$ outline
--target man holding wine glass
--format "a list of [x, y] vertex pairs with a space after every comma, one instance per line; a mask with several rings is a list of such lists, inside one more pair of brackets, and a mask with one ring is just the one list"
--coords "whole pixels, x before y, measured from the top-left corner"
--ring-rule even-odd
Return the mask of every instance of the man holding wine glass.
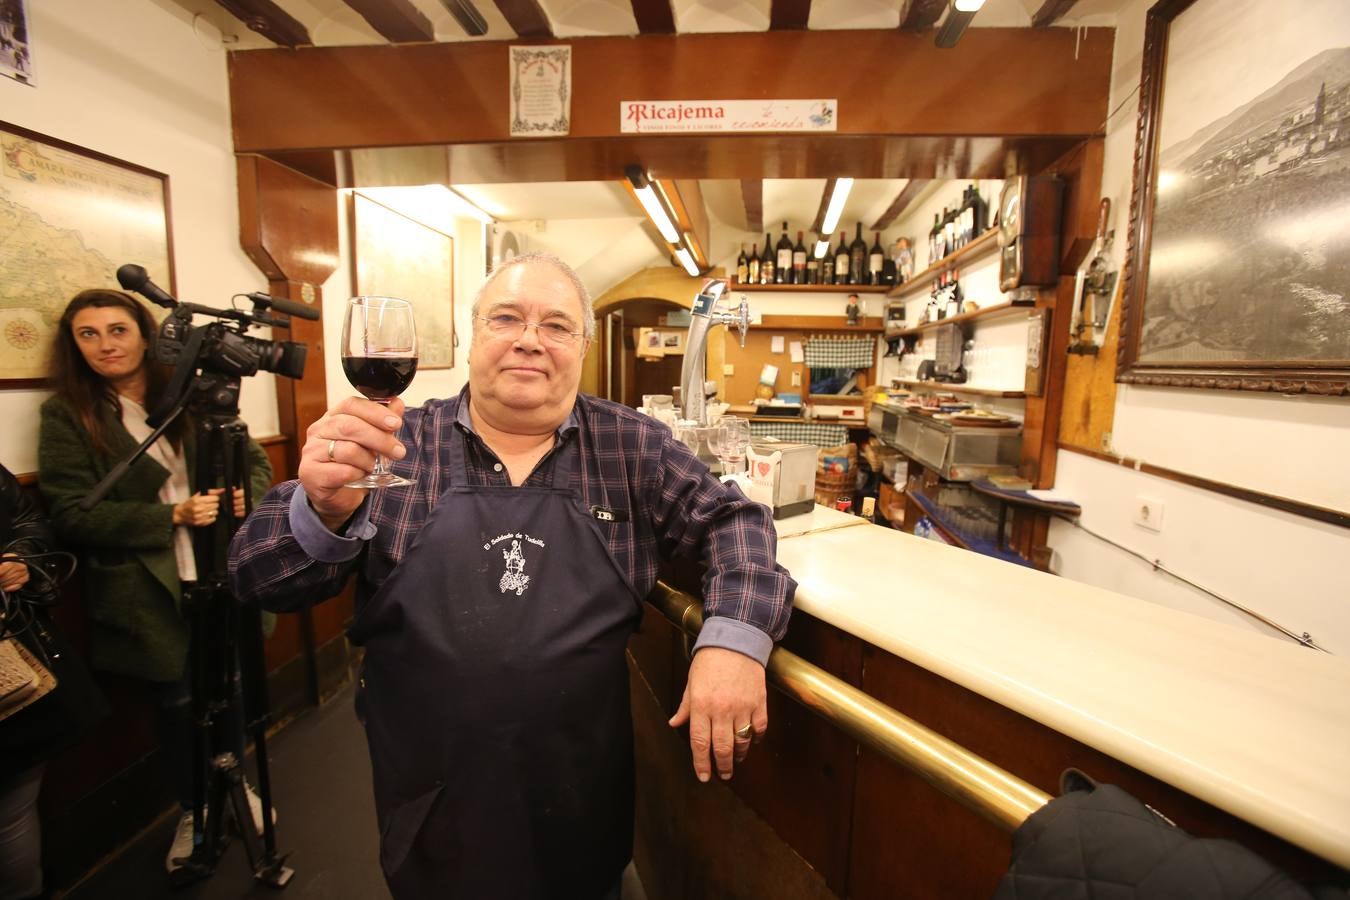
[[[718, 480], [666, 426], [621, 405], [579, 394], [582, 361], [594, 333], [594, 319], [586, 289], [568, 265], [549, 255], [515, 256], [492, 273], [475, 299], [468, 386], [456, 397], [406, 411], [400, 400], [344, 399], [309, 428], [296, 481], [276, 487], [237, 533], [230, 556], [238, 597], [282, 612], [337, 594], [353, 573], [358, 579], [358, 609], [349, 635], [367, 650], [356, 703], [371, 750], [384, 873], [395, 897], [614, 898], [632, 847], [633, 769], [625, 647], [662, 559], [683, 556], [704, 561], [705, 620], [673, 727], [686, 725], [698, 779], [727, 778], [768, 726], [764, 666], [773, 643], [785, 633], [795, 583], [775, 561], [775, 536], [768, 510]], [[349, 486], [375, 470], [379, 455], [393, 458], [393, 474], [409, 484], [372, 490]], [[356, 348], [348, 335], [347, 355], [379, 357], [380, 347]]]

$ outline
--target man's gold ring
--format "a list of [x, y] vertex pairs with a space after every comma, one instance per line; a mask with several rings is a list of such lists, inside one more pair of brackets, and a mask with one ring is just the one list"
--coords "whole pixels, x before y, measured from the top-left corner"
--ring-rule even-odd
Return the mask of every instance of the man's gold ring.
[[753, 732], [752, 724], [748, 724], [735, 730], [734, 734], [737, 739], [746, 740], [751, 739]]
[[335, 462], [334, 452], [335, 452], [336, 439], [332, 439], [328, 442], [327, 453], [328, 462]]

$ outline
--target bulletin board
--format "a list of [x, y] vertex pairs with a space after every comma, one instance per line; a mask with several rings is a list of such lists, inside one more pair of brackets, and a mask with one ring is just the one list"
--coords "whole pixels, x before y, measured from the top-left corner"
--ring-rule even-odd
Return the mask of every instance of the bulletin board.
[[[752, 326], [747, 335], [744, 349], [740, 346], [738, 333], [723, 328], [724, 362], [735, 370], [729, 376], [709, 369], [709, 376], [722, 381], [721, 398], [734, 405], [745, 405], [755, 398], [760, 375], [765, 364], [774, 365], [779, 369], [774, 387], [776, 393], [801, 393], [806, 400], [809, 374], [805, 363], [791, 363], [790, 344], [795, 341], [803, 343], [812, 335], [876, 336], [882, 332], [881, 318], [866, 318], [862, 327], [842, 327], [843, 317], [814, 317], [792, 316], [783, 318], [789, 321], [782, 324], [775, 323], [772, 317], [765, 317], [765, 324]], [[783, 353], [772, 353], [773, 337], [783, 338]], [[875, 361], [867, 374], [867, 384], [875, 384], [876, 370]], [[794, 372], [798, 377], [794, 385]], [[821, 321], [812, 322], [813, 317]]]

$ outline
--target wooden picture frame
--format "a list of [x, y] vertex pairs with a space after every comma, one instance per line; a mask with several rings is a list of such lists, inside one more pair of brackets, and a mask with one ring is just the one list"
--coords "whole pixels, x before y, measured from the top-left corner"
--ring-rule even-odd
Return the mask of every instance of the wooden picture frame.
[[1342, 221], [1350, 196], [1350, 132], [1344, 123], [1350, 110], [1350, 85], [1341, 74], [1350, 63], [1350, 19], [1327, 14], [1331, 0], [1315, 0], [1279, 11], [1280, 28], [1271, 26], [1272, 11], [1255, 0], [1161, 0], [1147, 12], [1117, 374], [1121, 383], [1350, 397], [1350, 243]]
[[352, 281], [354, 294], [394, 297], [406, 300], [413, 306], [418, 338], [418, 370], [453, 368], [455, 345], [454, 294], [454, 240], [452, 236], [408, 217], [368, 196], [353, 191], [350, 198]]
[[[120, 289], [115, 271], [126, 262], [143, 265], [154, 282], [173, 292], [174, 282], [168, 175], [0, 121], [0, 389], [30, 389], [45, 386], [49, 373], [49, 354], [62, 313], [72, 296], [88, 288]], [[154, 308], [158, 319], [164, 311]]]

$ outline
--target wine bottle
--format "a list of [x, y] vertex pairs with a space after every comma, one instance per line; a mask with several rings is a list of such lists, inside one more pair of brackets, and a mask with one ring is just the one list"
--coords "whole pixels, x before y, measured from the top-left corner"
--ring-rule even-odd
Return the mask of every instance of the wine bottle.
[[957, 272], [954, 270], [948, 274], [948, 281], [947, 285], [945, 317], [949, 318], [960, 314], [960, 301], [961, 295], [957, 276]]
[[761, 259], [760, 278], [761, 284], [770, 284], [775, 283], [775, 259], [770, 234], [766, 232], [766, 237], [764, 249]]
[[834, 262], [834, 283], [840, 285], [849, 283], [849, 248], [845, 238], [845, 232], [840, 231], [840, 243], [835, 251]]
[[817, 285], [822, 283], [820, 262], [811, 251], [805, 251], [805, 283], [811, 285]]
[[826, 251], [819, 261], [820, 271], [820, 283], [826, 285], [832, 285], [834, 282], [834, 253], [830, 248], [828, 244], [828, 238], [821, 234], [817, 234], [817, 240], [824, 240], [826, 243]]
[[745, 246], [742, 242], [740, 246], [740, 251], [737, 259], [736, 280], [737, 284], [746, 284], [749, 272], [748, 261], [745, 251]]
[[957, 208], [953, 207], [945, 213], [943, 223], [943, 254], [944, 256], [953, 252], [957, 248], [956, 239], [956, 221], [958, 213]]
[[799, 230], [797, 240], [792, 252], [792, 284], [807, 284], [807, 252], [803, 240], [803, 231]]
[[759, 284], [761, 279], [760, 275], [761, 271], [761, 260], [758, 252], [752, 242], [750, 254], [747, 261], [747, 284]]
[[970, 188], [963, 189], [962, 200], [957, 217], [956, 232], [956, 241], [958, 249], [968, 243], [971, 207]]
[[850, 258], [849, 265], [849, 283], [857, 285], [867, 284], [867, 247], [861, 236], [861, 222], [857, 222], [856, 235], [849, 247]]
[[928, 252], [928, 261], [929, 265], [934, 264], [942, 255], [939, 243], [940, 226], [939, 221], [939, 215], [935, 212], [933, 226], [929, 233]]
[[874, 243], [869, 252], [868, 261], [868, 283], [874, 285], [883, 284], [882, 273], [885, 257], [879, 238], [881, 233], [874, 232]]
[[972, 239], [981, 235], [988, 227], [988, 208], [987, 204], [980, 195], [977, 182], [971, 185], [972, 197]]
[[775, 276], [775, 283], [784, 284], [793, 284], [793, 246], [789, 237], [787, 227], [788, 223], [784, 220], [782, 233], [776, 245]]

